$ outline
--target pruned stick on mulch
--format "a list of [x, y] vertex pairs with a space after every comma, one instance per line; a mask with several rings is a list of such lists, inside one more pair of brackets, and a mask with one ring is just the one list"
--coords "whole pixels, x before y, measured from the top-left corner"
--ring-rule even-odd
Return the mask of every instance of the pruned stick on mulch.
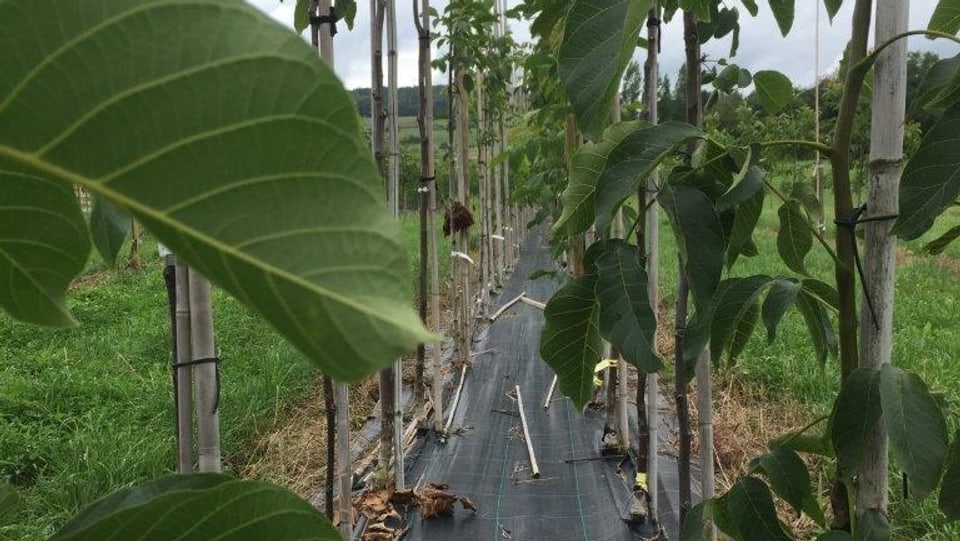
[[545, 399], [543, 403], [543, 409], [548, 409], [552, 400], [553, 395], [558, 381], [558, 378], [555, 374], [550, 385]]
[[516, 297], [509, 301], [487, 318], [492, 322], [494, 321], [507, 310], [515, 304], [523, 299], [525, 295], [525, 290]]
[[533, 306], [541, 310], [544, 310], [547, 304], [533, 299], [531, 299], [525, 296], [521, 296], [520, 301], [531, 306]]

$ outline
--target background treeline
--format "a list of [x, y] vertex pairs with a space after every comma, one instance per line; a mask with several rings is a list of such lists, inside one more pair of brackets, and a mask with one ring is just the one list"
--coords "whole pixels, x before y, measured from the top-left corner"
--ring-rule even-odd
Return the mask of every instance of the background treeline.
[[[415, 117], [419, 111], [419, 92], [418, 87], [400, 87], [397, 92], [399, 116], [404, 117]], [[438, 85], [433, 87], [434, 113], [435, 118], [444, 119], [448, 117], [448, 97], [445, 86]], [[370, 88], [359, 88], [351, 90], [361, 116], [369, 119], [370, 113]], [[385, 91], [383, 103], [387, 103], [388, 95]]]

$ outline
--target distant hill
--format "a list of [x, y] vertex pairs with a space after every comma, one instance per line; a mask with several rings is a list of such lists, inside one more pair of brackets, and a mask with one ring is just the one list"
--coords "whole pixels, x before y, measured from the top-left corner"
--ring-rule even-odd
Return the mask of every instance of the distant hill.
[[[404, 117], [416, 116], [419, 112], [419, 87], [402, 87], [397, 90], [399, 116]], [[433, 90], [434, 100], [434, 114], [436, 118], [446, 118], [448, 114], [448, 98], [445, 86], [434, 86]], [[361, 116], [369, 118], [370, 114], [370, 88], [360, 88], [351, 90]], [[386, 101], [387, 92], [383, 97]]]

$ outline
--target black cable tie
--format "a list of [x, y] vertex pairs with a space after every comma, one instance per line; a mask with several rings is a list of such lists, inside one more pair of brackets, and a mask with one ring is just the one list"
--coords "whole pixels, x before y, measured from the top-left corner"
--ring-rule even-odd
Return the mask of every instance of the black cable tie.
[[187, 361], [171, 363], [172, 368], [176, 368], [192, 366], [214, 363], [215, 364], [219, 364], [221, 360], [217, 357], [211, 357], [207, 358], [194, 359]]
[[[880, 330], [878, 319], [873, 301], [867, 288], [865, 275], [856, 239], [854, 238], [853, 252], [855, 265], [861, 282], [861, 288], [873, 322], [876, 330]], [[884, 216], [861, 219], [862, 214], [866, 211], [867, 207], [865, 203], [853, 212], [852, 216], [845, 218], [838, 218], [833, 221], [838, 227], [842, 227], [849, 230], [853, 233], [857, 225], [866, 221], [878, 221], [882, 219], [893, 219], [889, 216]]]
[[217, 413], [219, 407], [220, 397], [220, 376], [219, 365], [222, 360], [218, 357], [210, 357], [206, 358], [194, 359], [188, 361], [171, 363], [171, 367], [174, 369], [185, 367], [207, 364], [215, 364], [215, 380], [216, 394], [212, 413]]
[[335, 36], [337, 33], [336, 23], [341, 19], [336, 15], [335, 6], [331, 6], [330, 11], [328, 15], [310, 15], [310, 23], [313, 25], [319, 25], [329, 23], [330, 25], [330, 33], [331, 37]]
[[421, 177], [420, 180], [421, 183], [428, 183], [428, 182], [436, 180], [436, 178], [435, 176], [431, 176], [429, 177]]

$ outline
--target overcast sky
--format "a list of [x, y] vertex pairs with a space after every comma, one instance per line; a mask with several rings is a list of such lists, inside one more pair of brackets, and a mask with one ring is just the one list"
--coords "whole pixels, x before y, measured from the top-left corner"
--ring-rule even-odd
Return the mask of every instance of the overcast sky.
[[[809, 86], [815, 79], [815, 28], [817, 5], [815, 0], [797, 0], [796, 17], [792, 31], [787, 38], [781, 37], [767, 2], [760, 1], [760, 12], [756, 18], [751, 18], [738, 1], [725, 0], [725, 4], [740, 6], [741, 35], [739, 51], [733, 61], [750, 70], [775, 69], [785, 73], [799, 86]], [[358, 0], [358, 12], [354, 29], [349, 32], [341, 22], [335, 41], [336, 71], [348, 88], [370, 87], [369, 3]], [[847, 0], [831, 25], [821, 5], [820, 50], [821, 72], [825, 74], [836, 67], [848, 37], [853, 1]], [[414, 86], [417, 81], [417, 43], [412, 11], [412, 0], [398, 2], [399, 82], [400, 86]], [[679, 16], [669, 24], [664, 26], [661, 62], [661, 75], [667, 75], [674, 79], [683, 60], [682, 27]], [[247, 0], [285, 25], [292, 27], [295, 0]], [[942, 56], [954, 56], [960, 52], [957, 45], [942, 40], [934, 41], [916, 36], [910, 40], [910, 50], [931, 50]], [[925, 28], [937, 0], [911, 0], [909, 28]], [[704, 52], [711, 58], [723, 57], [729, 53], [730, 36], [723, 40], [705, 45]], [[525, 41], [530, 39], [526, 23], [513, 21], [511, 25], [516, 40]], [[433, 2], [439, 11], [446, 4], [446, 0]], [[433, 80], [439, 84], [446, 80], [437, 73]], [[513, 7], [520, 0], [507, 0], [508, 6]], [[646, 54], [639, 50], [636, 57]]]

